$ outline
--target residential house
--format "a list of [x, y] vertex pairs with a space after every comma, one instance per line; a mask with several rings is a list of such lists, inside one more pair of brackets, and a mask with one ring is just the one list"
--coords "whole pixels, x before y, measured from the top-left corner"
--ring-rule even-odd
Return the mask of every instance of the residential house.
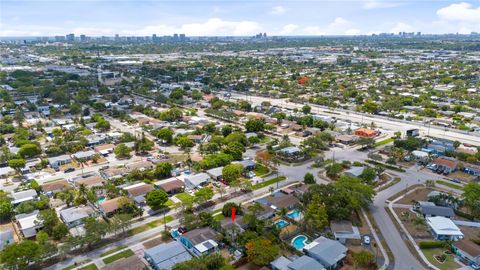
[[205, 255], [218, 251], [217, 234], [212, 228], [207, 227], [205, 228], [201, 228], [192, 230], [185, 233], [180, 236], [179, 241], [190, 251], [195, 255], [199, 257]]
[[119, 201], [124, 200], [129, 200], [125, 197], [117, 197], [117, 198], [106, 200], [102, 202], [98, 205], [100, 212], [105, 216], [109, 216], [115, 213], [119, 208]]
[[462, 262], [464, 262], [471, 267], [476, 270], [480, 270], [480, 246], [467, 239], [463, 239], [452, 243], [452, 250]]
[[50, 197], [52, 197], [55, 193], [66, 190], [66, 189], [70, 188], [70, 186], [67, 180], [63, 179], [61, 180], [60, 180], [44, 183], [46, 184], [41, 185], [42, 192], [46, 195]]
[[436, 240], [446, 240], [457, 241], [463, 239], [464, 235], [458, 227], [454, 224], [452, 220], [444, 217], [436, 216], [438, 217], [426, 217], [427, 223], [433, 235]]
[[416, 160], [422, 162], [427, 162], [427, 161], [429, 157], [429, 153], [428, 153], [424, 151], [415, 150], [411, 152], [411, 154], [415, 159]]
[[170, 195], [170, 196], [175, 194], [180, 193], [184, 190], [185, 185], [183, 181], [180, 180], [175, 178], [159, 181], [154, 183], [154, 186], [158, 189], [164, 190], [166, 193]]
[[63, 165], [65, 165], [71, 163], [72, 161], [71, 157], [67, 155], [60, 155], [62, 156], [52, 157], [47, 159], [49, 164], [52, 168], [57, 168]]
[[26, 190], [17, 192], [13, 192], [11, 193], [12, 201], [11, 203], [14, 205], [17, 205], [23, 202], [25, 202], [35, 200], [37, 199], [38, 195], [36, 191], [32, 189], [30, 189]]
[[98, 145], [94, 147], [94, 150], [98, 153], [103, 156], [106, 156], [112, 153], [113, 153], [115, 146], [114, 144], [101, 144], [103, 145]]
[[220, 181], [224, 180], [223, 179], [223, 167], [219, 167], [211, 169], [210, 169], [205, 172], [211, 176], [213, 180]]
[[172, 242], [161, 244], [152, 248], [148, 249], [144, 251], [144, 258], [154, 270], [161, 270], [165, 269], [169, 270], [172, 269], [175, 264], [191, 260], [193, 258], [185, 247], [181, 243], [176, 241], [172, 241]]
[[210, 178], [210, 177], [208, 174], [204, 173], [197, 173], [199, 174], [190, 175], [186, 175], [184, 179], [185, 181], [185, 185], [187, 188], [192, 189], [201, 187], [205, 185], [209, 182]]
[[91, 150], [86, 150], [88, 151], [80, 151], [73, 154], [73, 155], [71, 156], [77, 160], [82, 161], [90, 160], [93, 156], [97, 154], [95, 151]]
[[59, 214], [62, 221], [70, 228], [72, 228], [83, 224], [85, 218], [95, 216], [95, 212], [91, 207], [87, 206], [81, 206], [77, 207], [72, 207], [65, 209], [59, 211]]
[[129, 163], [124, 166], [130, 171], [136, 169], [142, 171], [146, 169], [150, 169], [154, 167], [154, 165], [152, 162], [148, 161], [138, 161], [140, 162]]
[[146, 270], [148, 269], [144, 262], [136, 255], [132, 255], [132, 256], [125, 258], [123, 258], [113, 262], [106, 265], [101, 268], [103, 270]]
[[346, 256], [347, 248], [339, 242], [334, 240], [329, 239], [321, 236], [305, 246], [303, 250], [308, 256], [313, 258], [319, 262], [327, 269], [335, 269], [339, 267], [342, 263]]
[[286, 195], [280, 192], [278, 192], [273, 195], [275, 196], [269, 196], [266, 198], [266, 202], [268, 206], [275, 210], [280, 210], [284, 208], [291, 210], [298, 206], [300, 202], [297, 197], [296, 197], [292, 194]]
[[355, 143], [358, 139], [358, 137], [357, 136], [341, 134], [335, 137], [336, 141], [346, 145], [351, 145]]
[[42, 221], [38, 219], [39, 210], [35, 210], [34, 212], [26, 214], [20, 214], [15, 216], [15, 218], [18, 228], [21, 232], [25, 238], [30, 238], [36, 236], [37, 232], [41, 230], [43, 227]]
[[377, 136], [378, 134], [378, 132], [374, 130], [366, 128], [359, 128], [354, 131], [354, 134], [359, 137], [366, 138], [373, 138]]
[[246, 160], [232, 162], [235, 164], [239, 164], [243, 166], [245, 170], [251, 171], [254, 170], [256, 165], [254, 161], [249, 159], [244, 159]]
[[247, 229], [248, 225], [243, 219], [243, 215], [237, 215], [234, 221], [230, 218], [225, 218], [220, 221], [220, 227], [225, 234], [234, 237], [242, 233]]
[[100, 173], [103, 178], [109, 180], [119, 178], [124, 176], [128, 174], [128, 169], [127, 169], [123, 167], [115, 167], [113, 168], [109, 168], [105, 170], [101, 170]]
[[453, 218], [455, 215], [453, 209], [449, 207], [437, 206], [432, 202], [424, 201], [420, 201], [416, 203], [415, 209], [421, 214], [422, 214], [424, 218], [429, 217], [436, 217], [436, 216], [448, 218]]
[[364, 170], [365, 170], [365, 167], [361, 166], [352, 166], [352, 167], [344, 172], [345, 175], [353, 177], [357, 177], [357, 178], [361, 176], [362, 175]]
[[80, 187], [80, 185], [84, 185], [89, 188], [95, 187], [99, 187], [104, 185], [105, 181], [103, 178], [98, 175], [92, 175], [84, 178], [83, 177], [75, 179], [74, 184], [76, 188]]
[[4, 247], [9, 244], [14, 243], [14, 234], [13, 230], [9, 229], [5, 230], [1, 230], [0, 233], [0, 251], [3, 250]]
[[130, 198], [138, 204], [144, 204], [146, 201], [146, 197], [148, 193], [154, 189], [155, 188], [151, 185], [142, 182], [140, 183], [139, 183], [124, 187], [122, 189], [126, 191], [128, 195], [129, 199]]
[[361, 236], [358, 227], [352, 225], [351, 221], [342, 220], [344, 221], [331, 221], [330, 226], [331, 230], [334, 235], [335, 239], [336, 240], [343, 244], [346, 244], [347, 240], [360, 240]]
[[469, 174], [476, 176], [480, 176], [480, 166], [475, 164], [469, 163], [465, 163], [463, 169], [463, 171]]
[[188, 135], [187, 138], [191, 140], [195, 143], [199, 144], [202, 143], [205, 137], [204, 135]]
[[302, 150], [295, 146], [291, 146], [289, 147], [288, 147], [278, 150], [278, 152], [283, 154], [283, 155], [292, 157], [293, 156], [297, 156], [301, 154], [302, 152]]
[[304, 256], [294, 258], [291, 260], [285, 257], [281, 256], [276, 259], [272, 262], [271, 261], [271, 266], [273, 270], [309, 270], [313, 269], [318, 270], [325, 270], [324, 266], [320, 263], [314, 259], [305, 255], [302, 255]]
[[454, 158], [442, 156], [437, 158], [432, 161], [432, 164], [434, 164], [445, 172], [450, 173], [456, 170], [457, 170], [459, 162]]
[[1, 178], [5, 178], [9, 176], [10, 175], [11, 175], [16, 171], [13, 168], [9, 167], [3, 167], [1, 168], [0, 169], [0, 176]]

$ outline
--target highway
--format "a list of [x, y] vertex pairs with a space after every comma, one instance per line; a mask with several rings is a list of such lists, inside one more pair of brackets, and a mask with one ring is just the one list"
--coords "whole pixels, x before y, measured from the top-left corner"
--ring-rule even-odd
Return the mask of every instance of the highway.
[[428, 136], [457, 140], [464, 143], [480, 146], [480, 135], [462, 133], [461, 131], [455, 131], [449, 130], [436, 126], [418, 122], [407, 121], [398, 119], [388, 118], [381, 116], [369, 114], [364, 114], [357, 112], [340, 109], [336, 109], [332, 111], [322, 106], [309, 103], [300, 104], [291, 102], [285, 99], [281, 99], [255, 96], [248, 96], [246, 99], [245, 95], [235, 93], [231, 93], [231, 99], [242, 100], [247, 100], [254, 105], [260, 105], [262, 102], [267, 101], [272, 105], [287, 109], [292, 109], [296, 108], [300, 110], [306, 104], [312, 107], [312, 113], [330, 116], [342, 120], [368, 124], [373, 122], [376, 126], [395, 131], [399, 131], [403, 133], [410, 129], [419, 129], [422, 136]]

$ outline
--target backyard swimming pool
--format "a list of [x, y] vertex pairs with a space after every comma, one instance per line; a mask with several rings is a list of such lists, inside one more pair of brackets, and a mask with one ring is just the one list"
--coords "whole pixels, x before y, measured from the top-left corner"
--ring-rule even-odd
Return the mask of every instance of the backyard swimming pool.
[[288, 226], [289, 223], [286, 221], [282, 219], [279, 220], [274, 223], [274, 224], [276, 227], [280, 229], [285, 227]]
[[299, 235], [294, 238], [293, 238], [291, 243], [294, 248], [298, 250], [302, 250], [306, 244], [307, 240], [308, 240], [307, 236], [303, 235]]
[[98, 204], [102, 203], [103, 202], [107, 199], [106, 196], [102, 196], [98, 198], [96, 202]]
[[301, 211], [297, 209], [297, 210], [290, 211], [286, 216], [291, 219], [295, 220], [299, 218], [301, 215]]

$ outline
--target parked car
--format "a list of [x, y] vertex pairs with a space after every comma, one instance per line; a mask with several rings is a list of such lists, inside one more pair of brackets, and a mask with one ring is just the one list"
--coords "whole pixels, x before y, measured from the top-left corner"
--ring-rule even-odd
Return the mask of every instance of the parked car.
[[187, 232], [187, 229], [184, 227], [179, 227], [178, 229], [178, 233], [179, 231], [182, 235], [183, 234]]
[[437, 168], [436, 164], [430, 164], [425, 167], [431, 170], [436, 170], [437, 169], [436, 166]]
[[365, 245], [369, 245], [371, 242], [370, 236], [366, 235], [363, 237], [363, 242]]
[[246, 176], [249, 178], [252, 178], [256, 176], [254, 172], [253, 171], [249, 171]]
[[454, 178], [455, 179], [450, 179], [450, 181], [457, 183], [462, 183], [462, 181], [458, 179]]
[[69, 173], [75, 171], [75, 168], [68, 168], [64, 170], [64, 173]]

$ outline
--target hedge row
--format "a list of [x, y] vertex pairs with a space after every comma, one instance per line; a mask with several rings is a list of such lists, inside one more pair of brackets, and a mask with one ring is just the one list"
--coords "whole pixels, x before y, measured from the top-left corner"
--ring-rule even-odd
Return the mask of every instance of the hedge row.
[[458, 216], [462, 217], [471, 221], [474, 221], [475, 219], [475, 217], [467, 213], [460, 211], [456, 209], [454, 209], [455, 214]]
[[401, 168], [391, 165], [383, 163], [373, 160], [366, 160], [366, 162], [372, 164], [382, 166], [388, 169], [389, 169], [400, 172], [405, 172], [405, 170]]
[[439, 241], [422, 241], [420, 242], [419, 243], [419, 247], [422, 249], [442, 248], [445, 247], [446, 243], [447, 242]]

